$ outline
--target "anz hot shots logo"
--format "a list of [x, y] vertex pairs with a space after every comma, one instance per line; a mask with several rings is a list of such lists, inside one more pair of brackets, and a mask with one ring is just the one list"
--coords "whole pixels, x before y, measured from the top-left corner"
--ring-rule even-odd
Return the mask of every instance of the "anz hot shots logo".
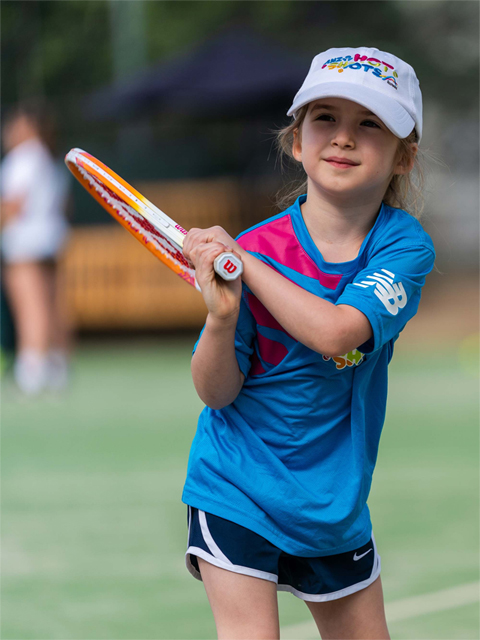
[[325, 62], [321, 68], [330, 71], [337, 70], [339, 74], [347, 70], [362, 73], [368, 73], [376, 77], [385, 82], [397, 90], [398, 88], [398, 74], [392, 65], [376, 58], [358, 54], [352, 56], [348, 55], [343, 57], [332, 58]]

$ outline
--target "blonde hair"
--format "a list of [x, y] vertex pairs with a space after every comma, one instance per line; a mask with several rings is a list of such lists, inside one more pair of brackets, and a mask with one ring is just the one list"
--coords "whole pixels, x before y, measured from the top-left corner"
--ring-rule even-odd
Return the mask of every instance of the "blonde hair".
[[[419, 220], [424, 208], [424, 198], [423, 194], [425, 183], [425, 154], [418, 148], [412, 171], [406, 174], [393, 176], [390, 182], [382, 200], [387, 205], [405, 210]], [[307, 192], [307, 183], [301, 163], [295, 160], [292, 151], [295, 132], [299, 134], [309, 106], [305, 105], [299, 109], [296, 119], [287, 126], [275, 131], [277, 147], [282, 165], [286, 157], [294, 161], [294, 167], [301, 170], [302, 176], [279, 191], [276, 197], [276, 204], [282, 211], [292, 205], [299, 196]], [[397, 154], [397, 162], [403, 158], [407, 162], [413, 155], [411, 143], [418, 140], [415, 128], [407, 138], [399, 139]]]

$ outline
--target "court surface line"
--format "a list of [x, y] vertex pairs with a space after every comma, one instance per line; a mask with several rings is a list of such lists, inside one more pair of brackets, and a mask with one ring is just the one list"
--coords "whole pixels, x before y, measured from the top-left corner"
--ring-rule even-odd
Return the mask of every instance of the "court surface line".
[[[390, 623], [422, 615], [475, 603], [480, 600], [480, 582], [473, 582], [439, 591], [397, 600], [385, 605], [387, 621]], [[310, 638], [318, 638], [318, 631], [313, 620], [281, 628], [281, 633], [282, 640], [306, 640]]]

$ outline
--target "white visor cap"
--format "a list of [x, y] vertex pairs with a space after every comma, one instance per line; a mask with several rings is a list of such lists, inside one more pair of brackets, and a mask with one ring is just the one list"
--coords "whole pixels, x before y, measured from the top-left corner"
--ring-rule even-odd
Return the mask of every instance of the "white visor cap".
[[314, 57], [310, 69], [287, 114], [294, 117], [301, 107], [320, 98], [333, 97], [344, 98], [355, 102], [367, 108], [377, 115], [398, 138], [406, 138], [415, 127], [419, 142], [422, 135], [422, 96], [418, 79], [412, 67], [394, 55], [379, 50], [375, 48], [361, 47], [357, 48], [332, 48]]

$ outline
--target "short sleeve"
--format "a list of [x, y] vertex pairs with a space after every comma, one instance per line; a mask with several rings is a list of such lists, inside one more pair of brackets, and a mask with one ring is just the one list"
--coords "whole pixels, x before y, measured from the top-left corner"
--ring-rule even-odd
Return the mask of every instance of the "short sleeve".
[[416, 314], [426, 276], [432, 270], [435, 258], [433, 247], [426, 244], [399, 247], [391, 246], [378, 252], [347, 286], [336, 302], [336, 305], [344, 304], [357, 308], [369, 319], [374, 337], [359, 347], [360, 352], [370, 353], [379, 349], [402, 331], [408, 321]]
[[[243, 288], [239, 315], [235, 335], [235, 349], [237, 361], [241, 372], [247, 377], [251, 366], [251, 359], [254, 349], [254, 341], [256, 333], [256, 322], [246, 302], [246, 289], [245, 284], [241, 283]], [[205, 327], [202, 328], [199, 338], [193, 347], [192, 356], [195, 352]]]
[[0, 187], [1, 197], [6, 200], [12, 200], [27, 194], [31, 189], [35, 179], [35, 174], [37, 169], [36, 162], [36, 158], [33, 156], [15, 154], [12, 156], [6, 156], [2, 164], [0, 180]]

